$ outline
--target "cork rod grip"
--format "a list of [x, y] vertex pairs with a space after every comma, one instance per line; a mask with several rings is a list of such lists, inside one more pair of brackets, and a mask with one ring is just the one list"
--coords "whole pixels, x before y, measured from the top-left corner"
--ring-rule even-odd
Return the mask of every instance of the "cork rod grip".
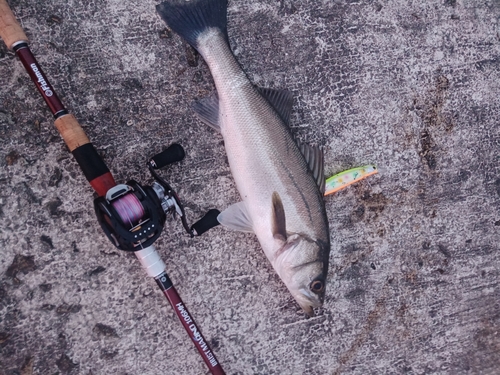
[[90, 141], [84, 131], [79, 124], [75, 117], [71, 114], [67, 114], [55, 120], [55, 125], [69, 149], [71, 153], [77, 148], [91, 142]]
[[28, 39], [20, 25], [17, 21], [8, 4], [5, 0], [0, 0], [0, 36], [10, 50], [13, 46], [16, 42], [27, 41]]

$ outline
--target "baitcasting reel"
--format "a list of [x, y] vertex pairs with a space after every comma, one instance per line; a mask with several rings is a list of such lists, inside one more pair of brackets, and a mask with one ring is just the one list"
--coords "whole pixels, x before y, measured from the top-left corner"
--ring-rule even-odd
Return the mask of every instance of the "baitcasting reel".
[[159, 176], [155, 170], [177, 161], [183, 160], [185, 153], [180, 144], [173, 144], [161, 153], [148, 160], [148, 167], [155, 180], [151, 186], [143, 186], [133, 180], [125, 184], [117, 185], [109, 190], [104, 197], [99, 197], [94, 200], [94, 207], [100, 225], [107, 236], [117, 248], [127, 251], [137, 251], [152, 245], [161, 234], [167, 215], [179, 216], [186, 231], [191, 236], [200, 235], [218, 224], [217, 217], [220, 212], [215, 209], [209, 210], [204, 217], [190, 227], [187, 222], [183, 206], [176, 193], [166, 181]]

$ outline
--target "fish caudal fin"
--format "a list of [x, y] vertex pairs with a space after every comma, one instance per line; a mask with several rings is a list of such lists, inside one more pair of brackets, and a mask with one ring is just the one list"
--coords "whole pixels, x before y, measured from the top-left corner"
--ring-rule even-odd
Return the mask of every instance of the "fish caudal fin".
[[197, 42], [198, 36], [208, 29], [213, 28], [220, 29], [227, 39], [227, 0], [198, 0], [187, 2], [184, 0], [171, 0], [162, 3], [156, 6], [157, 12], [169, 27], [194, 47], [197, 48]]

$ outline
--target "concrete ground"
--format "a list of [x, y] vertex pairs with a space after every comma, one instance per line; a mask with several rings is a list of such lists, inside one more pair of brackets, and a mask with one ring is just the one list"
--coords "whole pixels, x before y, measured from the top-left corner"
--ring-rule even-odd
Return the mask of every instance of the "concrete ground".
[[[500, 365], [500, 3], [496, 0], [252, 0], [229, 1], [229, 38], [235, 54], [251, 80], [259, 86], [290, 89], [296, 98], [291, 127], [299, 139], [324, 146], [327, 174], [374, 162], [381, 173], [325, 199], [330, 225], [332, 246], [326, 302], [315, 318], [306, 318], [272, 269], [253, 235], [231, 232], [218, 227], [199, 238], [189, 239], [178, 221], [169, 222], [157, 245], [175, 285], [228, 374], [498, 374]], [[132, 255], [114, 249], [97, 224], [92, 208], [93, 193], [58, 135], [49, 112], [15, 55], [0, 45], [0, 374], [117, 374], [122, 375], [207, 374], [207, 370], [167, 301]], [[195, 119], [188, 106], [214, 89], [206, 64], [175, 35], [171, 34], [155, 12], [155, 1], [8, 0], [30, 38], [33, 51], [67, 107], [78, 118], [120, 183], [132, 178], [151, 184], [145, 161], [174, 141], [183, 144], [188, 156], [161, 173], [181, 194], [191, 223], [211, 207], [222, 209], [239, 200], [225, 157], [221, 136]]]

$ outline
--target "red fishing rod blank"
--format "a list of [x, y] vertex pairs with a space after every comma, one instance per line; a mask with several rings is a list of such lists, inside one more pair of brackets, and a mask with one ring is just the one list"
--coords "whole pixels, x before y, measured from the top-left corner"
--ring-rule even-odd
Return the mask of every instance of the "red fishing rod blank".
[[174, 287], [170, 279], [165, 271], [165, 265], [154, 248], [154, 246], [147, 247], [149, 248], [134, 252], [149, 276], [153, 277], [160, 288], [170, 303], [175, 312], [210, 371], [211, 375], [225, 375], [225, 373], [210, 347], [193, 318]]
[[[74, 116], [68, 113], [28, 46], [28, 39], [13, 14], [6, 0], [0, 0], [0, 36], [4, 41], [8, 48], [14, 50], [51, 111], [55, 119], [55, 125], [89, 182], [99, 197], [104, 197], [113, 188], [117, 186], [108, 168], [92, 144]], [[134, 252], [148, 274], [155, 279], [158, 285], [171, 304], [186, 330], [206, 364], [213, 375], [221, 375], [225, 374], [199, 329], [172, 284], [165, 271], [165, 265], [152, 245]], [[128, 194], [121, 203], [128, 205], [132, 210], [125, 218], [130, 221], [137, 221], [144, 212], [136, 199]], [[118, 212], [128, 212], [126, 208], [117, 203]]]
[[75, 117], [68, 112], [61, 102], [52, 86], [28, 46], [28, 39], [13, 14], [9, 6], [5, 0], [0, 0], [0, 36], [4, 41], [9, 49], [14, 50], [51, 111], [55, 119], [55, 125], [69, 149], [75, 158], [89, 182], [99, 196], [103, 195], [116, 184], [109, 170], [91, 143]]

